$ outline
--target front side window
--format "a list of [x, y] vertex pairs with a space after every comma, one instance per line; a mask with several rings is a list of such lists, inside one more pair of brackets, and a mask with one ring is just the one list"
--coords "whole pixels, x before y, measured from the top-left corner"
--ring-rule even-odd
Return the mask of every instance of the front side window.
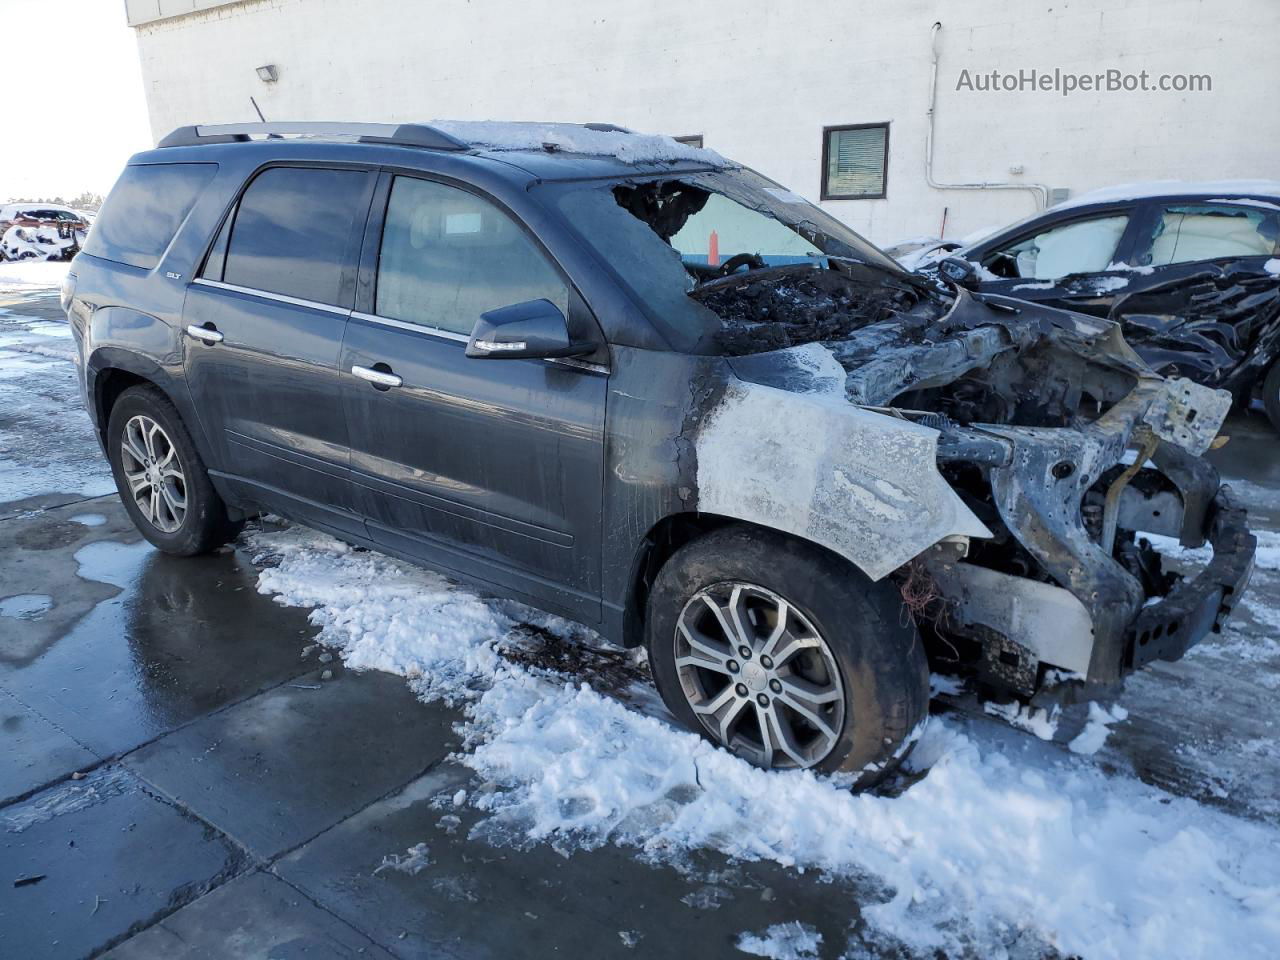
[[1077, 221], [1049, 228], [987, 255], [982, 265], [998, 277], [1050, 281], [1074, 274], [1104, 271], [1110, 265], [1129, 220], [1128, 214], [1120, 214]]
[[1280, 210], [1220, 204], [1184, 204], [1165, 206], [1155, 227], [1149, 251], [1140, 259], [1144, 265], [1159, 266], [1231, 257], [1272, 256], [1276, 254], [1280, 233]]
[[267, 169], [253, 180], [241, 198], [231, 227], [221, 279], [230, 284], [331, 305], [339, 305], [343, 270], [351, 265], [354, 225], [366, 213], [365, 192], [369, 175], [362, 171], [280, 167]]
[[393, 184], [387, 209], [378, 264], [375, 313], [380, 316], [469, 336], [481, 314], [498, 308], [535, 299], [546, 299], [568, 314], [569, 287], [536, 244], [512, 218], [493, 203], [461, 189], [426, 180], [398, 176]]
[[844, 127], [824, 128], [822, 199], [880, 199], [886, 196], [888, 144], [888, 124], [869, 124]]

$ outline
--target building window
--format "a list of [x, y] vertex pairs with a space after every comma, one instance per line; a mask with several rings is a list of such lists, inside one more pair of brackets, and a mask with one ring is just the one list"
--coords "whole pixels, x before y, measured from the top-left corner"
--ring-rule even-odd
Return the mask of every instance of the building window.
[[677, 142], [701, 149], [704, 145], [703, 140], [703, 135], [691, 135], [687, 136], [677, 136], [672, 138]]
[[821, 196], [822, 200], [843, 199], [878, 199], [886, 197], [888, 142], [888, 123], [825, 127], [823, 134], [823, 174]]

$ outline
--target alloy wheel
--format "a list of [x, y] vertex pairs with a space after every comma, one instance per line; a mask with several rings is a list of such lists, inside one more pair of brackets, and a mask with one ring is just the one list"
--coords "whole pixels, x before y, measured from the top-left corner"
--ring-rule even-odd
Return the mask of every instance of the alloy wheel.
[[128, 485], [129, 493], [144, 518], [161, 532], [174, 533], [181, 527], [187, 511], [186, 482], [182, 466], [173, 442], [157, 422], [148, 416], [138, 415], [128, 420], [121, 435], [121, 465]]
[[828, 644], [801, 610], [774, 592], [752, 583], [731, 582], [712, 585], [699, 591], [682, 609], [675, 633], [675, 666], [685, 698], [707, 731], [722, 745], [760, 766], [767, 768], [807, 768], [823, 760], [836, 746], [844, 726], [845, 701], [840, 672]]

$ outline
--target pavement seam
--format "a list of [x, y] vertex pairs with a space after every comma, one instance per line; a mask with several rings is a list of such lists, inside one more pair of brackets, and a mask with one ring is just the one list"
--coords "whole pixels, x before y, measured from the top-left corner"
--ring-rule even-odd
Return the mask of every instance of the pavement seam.
[[303, 840], [267, 858], [266, 862], [273, 867], [280, 860], [307, 845], [373, 806], [384, 801], [402, 791], [411, 784], [425, 776], [441, 764], [447, 759], [447, 755], [432, 761], [424, 768], [370, 801], [363, 806], [342, 817]]
[[266, 873], [278, 879], [317, 909], [333, 918], [366, 939], [372, 944], [393, 956], [401, 956], [390, 943], [384, 942], [376, 937], [373, 933], [358, 926], [317, 899], [305, 889], [282, 875], [275, 870], [275, 863], [263, 868]]
[[[95, 770], [107, 763], [111, 758], [105, 757], [65, 729], [59, 724], [28, 703], [9, 687], [0, 687], [0, 695], [8, 696], [43, 721], [96, 758], [96, 761], [73, 772], [85, 773]], [[16, 804], [24, 802], [36, 794], [71, 778], [71, 774], [66, 774], [38, 785], [22, 793], [0, 801], [0, 811]]]
[[71, 506], [107, 499], [119, 499], [118, 493], [109, 493], [86, 497], [24, 511], [0, 517], [0, 522], [18, 519], [30, 518]]
[[[133, 765], [127, 762], [132, 755], [207, 718], [213, 717], [262, 695], [269, 693], [287, 684], [295, 682], [315, 668], [310, 668], [287, 677], [272, 685], [258, 689], [237, 700], [231, 701], [118, 753], [105, 756], [54, 723], [7, 688], [0, 688], [0, 692], [10, 696], [95, 756], [99, 760], [72, 772], [89, 773], [111, 763], [119, 763], [132, 773], [150, 784]], [[33, 796], [73, 778], [68, 774], [45, 782], [1, 803], [0, 812], [17, 803], [25, 802]]]
[[135, 771], [126, 768], [127, 772], [139, 781], [141, 793], [155, 801], [169, 806], [180, 816], [190, 820], [223, 839], [234, 856], [232, 862], [203, 882], [177, 888], [168, 903], [149, 917], [137, 921], [124, 931], [93, 949], [88, 955], [89, 960], [101, 956], [115, 947], [159, 924], [180, 910], [240, 876], [262, 867], [260, 860], [240, 841], [193, 811], [187, 806], [158, 788]]

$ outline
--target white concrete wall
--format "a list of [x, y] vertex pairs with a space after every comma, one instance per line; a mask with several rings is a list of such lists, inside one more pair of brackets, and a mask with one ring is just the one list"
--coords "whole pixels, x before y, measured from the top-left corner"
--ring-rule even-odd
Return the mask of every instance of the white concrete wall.
[[[1278, 0], [1043, 0], [1039, 2], [914, 0], [885, 3], [739, 0], [731, 5], [665, 0], [622, 4], [593, 0], [249, 0], [148, 23], [147, 7], [202, 6], [210, 0], [128, 0], [137, 31], [153, 131], [157, 138], [182, 123], [256, 120], [248, 98], [255, 95], [268, 119], [423, 120], [432, 118], [608, 121], [647, 131], [705, 135], [707, 145], [770, 175], [812, 199], [819, 197], [822, 126], [891, 121], [887, 199], [828, 201], [823, 206], [881, 244], [915, 234], [937, 234], [946, 207], [948, 237], [1014, 219], [1035, 209], [1031, 192], [936, 190], [923, 177], [932, 23], [943, 21], [934, 172], [939, 181], [1028, 181], [1079, 191], [1130, 180], [1280, 176], [1280, 60], [1273, 49], [1280, 32]], [[975, 72], [1029, 69], [1211, 74], [1210, 93], [982, 93], [955, 90], [962, 67]], [[253, 68], [271, 62], [279, 67], [278, 83], [261, 83]]]

